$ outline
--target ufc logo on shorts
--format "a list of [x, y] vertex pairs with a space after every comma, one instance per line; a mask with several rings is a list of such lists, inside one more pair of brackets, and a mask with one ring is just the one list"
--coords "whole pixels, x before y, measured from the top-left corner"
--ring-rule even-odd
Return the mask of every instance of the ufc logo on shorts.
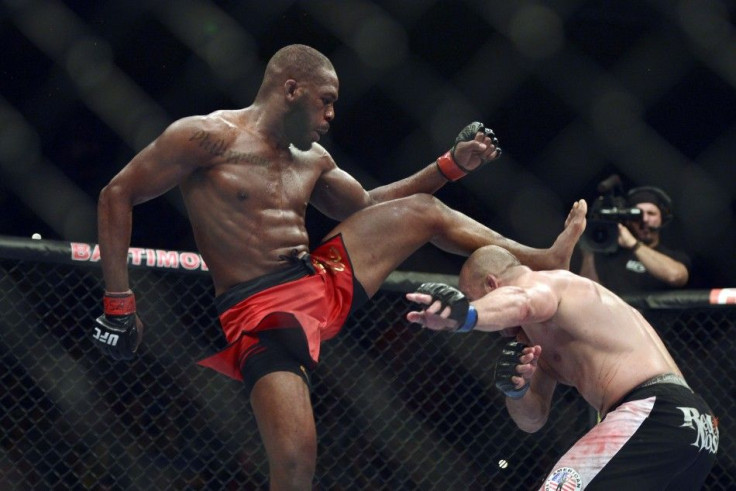
[[99, 328], [95, 327], [95, 331], [93, 337], [96, 340], [104, 344], [112, 346], [116, 346], [119, 338], [119, 335], [106, 332], [103, 333]]

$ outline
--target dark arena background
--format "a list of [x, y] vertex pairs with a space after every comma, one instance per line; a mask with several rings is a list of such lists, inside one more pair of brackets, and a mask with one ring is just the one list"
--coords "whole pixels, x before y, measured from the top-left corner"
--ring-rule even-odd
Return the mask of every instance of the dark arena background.
[[[721, 423], [719, 459], [705, 489], [736, 489], [736, 451], [732, 415], [736, 409], [736, 4], [727, 0], [395, 1], [114, 1], [0, 0], [0, 485], [2, 490], [226, 490], [266, 488], [267, 467], [250, 408], [238, 384], [193, 364], [224, 343], [213, 313], [211, 283], [201, 268], [178, 190], [135, 208], [133, 246], [150, 250], [151, 267], [132, 267], [131, 280], [148, 331], [141, 355], [129, 364], [105, 359], [88, 340], [93, 321], [101, 312], [102, 276], [95, 256], [97, 194], [110, 178], [175, 118], [248, 105], [256, 93], [268, 57], [285, 44], [307, 43], [331, 57], [340, 78], [340, 98], [330, 133], [321, 141], [341, 166], [369, 188], [407, 176], [445, 152], [462, 126], [476, 119], [495, 129], [504, 155], [469, 178], [446, 186], [436, 196], [508, 237], [541, 248], [552, 243], [575, 199], [596, 200], [598, 183], [616, 173], [626, 188], [659, 185], [673, 198], [675, 219], [663, 232], [664, 241], [688, 252], [694, 262], [690, 283], [680, 292], [629, 298], [657, 328], [691, 383], [709, 401]], [[491, 377], [501, 341], [496, 335], [428, 333], [406, 323], [403, 293], [427, 278], [453, 282], [463, 260], [425, 246], [402, 265], [372, 302], [351, 317], [341, 336], [325, 344], [312, 391], [320, 444], [315, 490], [535, 490], [553, 463], [596, 419], [585, 403], [570, 390], [558, 390], [550, 425], [535, 435], [522, 434], [510, 421]], [[315, 242], [335, 224], [309, 209], [308, 226]]]

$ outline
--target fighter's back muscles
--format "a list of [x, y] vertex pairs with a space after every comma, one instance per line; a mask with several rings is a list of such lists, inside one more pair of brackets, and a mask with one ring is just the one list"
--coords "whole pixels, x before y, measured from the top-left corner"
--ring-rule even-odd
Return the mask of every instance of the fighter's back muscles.
[[622, 397], [634, 386], [655, 375], [667, 372], [679, 372], [674, 362], [666, 352], [659, 349], [659, 343], [648, 324], [637, 311], [598, 284], [567, 272], [539, 272], [537, 275], [555, 277], [555, 281], [565, 278], [564, 288], [559, 307], [551, 320], [551, 329], [545, 330], [536, 326], [523, 326], [531, 342], [543, 346], [542, 359], [539, 364], [555, 374], [559, 382], [575, 386], [584, 398], [596, 409], [603, 410]]
[[517, 323], [521, 325], [530, 345], [540, 345], [542, 351], [538, 366], [561, 383], [575, 386], [584, 398], [595, 408], [604, 410], [627, 393], [634, 386], [655, 375], [667, 372], [680, 372], [639, 313], [601, 286], [566, 271], [530, 272], [518, 276], [510, 285], [498, 288], [474, 302], [479, 314], [479, 324], [475, 329], [494, 331]]

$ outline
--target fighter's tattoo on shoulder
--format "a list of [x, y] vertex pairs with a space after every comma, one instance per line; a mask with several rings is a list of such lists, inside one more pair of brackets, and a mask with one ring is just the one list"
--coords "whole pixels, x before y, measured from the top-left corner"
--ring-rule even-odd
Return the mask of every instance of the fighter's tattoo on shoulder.
[[211, 134], [204, 130], [196, 130], [189, 139], [190, 142], [195, 142], [199, 147], [203, 149], [211, 155], [217, 157], [222, 157], [225, 163], [249, 162], [258, 165], [264, 166], [269, 164], [269, 160], [255, 154], [237, 151], [228, 149], [228, 145], [223, 138], [213, 138]]

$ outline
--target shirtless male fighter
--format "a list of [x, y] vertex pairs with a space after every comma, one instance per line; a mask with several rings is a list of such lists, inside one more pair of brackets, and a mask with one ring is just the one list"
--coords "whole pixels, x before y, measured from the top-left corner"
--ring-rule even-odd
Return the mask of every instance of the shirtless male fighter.
[[680, 370], [653, 328], [638, 311], [601, 285], [565, 270], [535, 272], [520, 264], [514, 255], [497, 246], [486, 246], [473, 253], [463, 265], [459, 280], [459, 290], [440, 283], [424, 284], [414, 293], [407, 294], [408, 300], [428, 306], [423, 310], [407, 313], [407, 319], [434, 330], [479, 331], [498, 331], [517, 338], [505, 347], [496, 366], [496, 386], [505, 393], [508, 412], [520, 429], [533, 434], [547, 422], [554, 391], [558, 383], [573, 386], [600, 415], [601, 421], [575, 444], [555, 465], [539, 489], [575, 489], [618, 490], [699, 490], [715, 462], [719, 439], [718, 424], [707, 404], [689, 387]]
[[[221, 352], [199, 363], [244, 382], [269, 461], [271, 489], [311, 489], [316, 462], [317, 440], [309, 389], [309, 372], [318, 362], [320, 342], [336, 336], [350, 312], [372, 297], [392, 270], [423, 244], [430, 242], [448, 252], [467, 255], [483, 245], [496, 244], [506, 247], [535, 269], [568, 267], [571, 252], [584, 227], [585, 209], [575, 205], [564, 229], [549, 249], [530, 248], [510, 240], [441, 203], [431, 195], [449, 181], [458, 179], [501, 154], [494, 134], [478, 122], [462, 130], [451, 150], [408, 178], [369, 191], [339, 167], [318, 141], [334, 120], [339, 84], [333, 64], [320, 52], [303, 45], [288, 45], [277, 52], [268, 62], [260, 89], [251, 105], [242, 109], [217, 111], [205, 116], [186, 117], [171, 124], [159, 137], [135, 156], [100, 192], [98, 210], [99, 240], [105, 286], [104, 314], [96, 320], [94, 342], [108, 354], [120, 359], [133, 357], [142, 339], [143, 325], [136, 314], [134, 294], [130, 289], [127, 268], [133, 207], [178, 186], [183, 196], [197, 246], [211, 273], [219, 318], [229, 345]], [[343, 220], [311, 253], [304, 215], [309, 204], [332, 219]]]

